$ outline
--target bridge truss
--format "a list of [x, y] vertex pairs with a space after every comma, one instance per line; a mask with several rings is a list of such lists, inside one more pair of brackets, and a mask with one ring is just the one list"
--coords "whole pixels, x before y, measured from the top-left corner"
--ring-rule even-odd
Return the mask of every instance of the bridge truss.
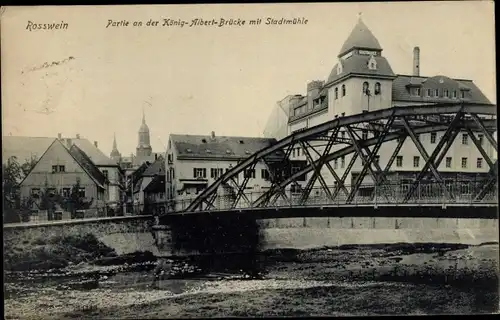
[[[390, 196], [391, 183], [388, 178], [395, 160], [405, 141], [411, 140], [426, 163], [396, 202], [403, 204], [410, 203], [422, 181], [430, 178], [447, 200], [453, 202], [454, 198], [453, 189], [446, 185], [446, 181], [437, 169], [460, 132], [466, 132], [489, 167], [489, 171], [486, 178], [472, 196], [472, 201], [480, 201], [496, 187], [497, 179], [498, 161], [489, 156], [473, 132], [480, 132], [493, 147], [496, 155], [498, 146], [492, 134], [496, 131], [496, 106], [492, 105], [460, 103], [421, 105], [389, 108], [335, 119], [310, 128], [295, 132], [271, 146], [260, 150], [242, 161], [219, 178], [181, 210], [187, 212], [218, 210], [214, 204], [216, 199], [222, 197], [221, 189], [232, 188], [228, 206], [232, 208], [241, 207], [243, 201], [247, 208], [274, 207], [279, 199], [290, 204], [303, 205], [307, 203], [317, 181], [330, 204], [341, 199], [343, 205], [353, 203], [365, 177], [370, 176], [377, 191], [388, 200]], [[243, 181], [238, 182], [237, 176], [243, 172], [254, 169], [257, 163], [264, 163], [269, 173], [270, 187], [257, 196], [250, 197], [244, 192], [251, 175], [246, 175]], [[292, 150], [300, 147], [308, 161], [299, 171], [285, 173]], [[436, 142], [434, 150], [429, 155], [417, 135], [443, 131], [442, 137]], [[377, 155], [382, 145], [392, 141], [398, 141], [384, 169], [379, 166]], [[304, 186], [300, 188], [299, 195], [293, 201], [284, 189], [290, 185], [297, 185], [298, 179], [311, 172]], [[347, 155], [353, 155], [341, 177], [332, 166], [331, 162]], [[357, 158], [361, 159], [362, 168], [350, 185], [346, 184], [346, 179], [351, 172]], [[321, 171], [325, 166], [335, 181], [335, 186], [328, 185]], [[341, 131], [347, 132], [347, 137], [338, 136]], [[331, 147], [340, 143], [342, 147], [335, 150]], [[372, 133], [371, 137], [362, 134], [368, 130]]]

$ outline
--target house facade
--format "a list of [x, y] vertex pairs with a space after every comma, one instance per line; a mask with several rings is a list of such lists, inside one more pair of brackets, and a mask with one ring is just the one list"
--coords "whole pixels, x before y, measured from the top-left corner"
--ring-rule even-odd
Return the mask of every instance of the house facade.
[[[43, 192], [48, 192], [49, 195], [54, 196], [58, 194], [65, 198], [71, 196], [73, 186], [79, 185], [78, 196], [91, 204], [87, 214], [93, 215], [97, 215], [100, 211], [104, 211], [106, 202], [109, 182], [105, 177], [83, 152], [83, 151], [74, 145], [69, 151], [59, 139], [54, 139], [52, 143], [20, 184], [20, 189], [21, 199], [25, 199], [29, 198], [38, 199]], [[33, 208], [35, 210], [39, 209], [40, 202], [35, 200]]]
[[[74, 145], [84, 152], [96, 166], [102, 174], [108, 178], [109, 182], [106, 201], [112, 207], [118, 204], [122, 200], [124, 189], [124, 174], [118, 163], [104, 154], [98, 147], [98, 141], [92, 142], [78, 134], [74, 137], [64, 137], [59, 133], [57, 139], [69, 150]], [[54, 141], [55, 137], [36, 137], [14, 136], [4, 136], [2, 139], [2, 153], [4, 160], [15, 156], [20, 164], [27, 160], [33, 159], [38, 161]]]
[[[169, 204], [168, 210], [175, 211], [184, 209], [201, 191], [215, 181], [231, 168], [257, 151], [275, 143], [276, 139], [261, 138], [216, 136], [214, 132], [210, 135], [186, 135], [170, 134], [165, 163], [165, 187], [166, 199]], [[259, 195], [270, 186], [268, 169], [264, 163], [258, 162], [253, 170], [247, 170], [239, 174], [234, 180], [240, 184], [247, 176], [249, 180], [244, 192], [250, 197]], [[224, 201], [225, 197], [233, 197], [235, 190], [233, 185], [225, 185], [221, 195], [217, 201]], [[225, 203], [218, 203], [217, 206], [224, 207]]]

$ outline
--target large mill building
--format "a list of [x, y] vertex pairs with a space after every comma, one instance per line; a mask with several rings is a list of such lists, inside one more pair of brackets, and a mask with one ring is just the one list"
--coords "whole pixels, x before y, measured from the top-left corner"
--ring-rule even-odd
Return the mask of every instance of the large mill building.
[[[307, 85], [307, 93], [287, 96], [277, 103], [266, 125], [263, 136], [279, 140], [295, 132], [341, 117], [398, 106], [421, 105], [448, 102], [466, 102], [492, 104], [471, 80], [455, 79], [442, 75], [424, 76], [420, 75], [420, 49], [416, 46], [413, 51], [413, 74], [409, 75], [396, 74], [391, 67], [390, 63], [384, 55], [382, 46], [360, 17], [358, 22], [342, 46], [337, 59], [326, 80], [311, 81]], [[489, 168], [482, 156], [467, 134], [464, 132], [459, 134], [438, 168], [448, 183], [477, 180], [486, 175]], [[392, 173], [396, 180], [411, 182], [426, 163], [410, 138], [406, 140], [391, 168]], [[380, 167], [384, 169], [398, 141], [384, 143], [377, 154]], [[444, 133], [435, 133], [423, 134], [418, 137], [430, 155]], [[342, 176], [353, 154], [334, 161], [332, 165], [339, 176]], [[490, 158], [497, 158], [493, 148], [481, 133], [476, 133], [476, 137], [480, 142]], [[363, 167], [358, 157], [345, 184], [352, 183]], [[298, 146], [291, 154], [292, 160], [307, 160], [304, 153]], [[333, 186], [335, 181], [324, 167], [324, 177], [331, 177], [327, 183]], [[367, 187], [374, 183], [368, 175], [362, 182]], [[362, 133], [364, 139], [374, 137], [368, 130]], [[347, 146], [341, 143], [334, 146], [331, 152]], [[340, 132], [340, 138], [349, 138], [346, 132]], [[466, 186], [462, 192], [469, 192]]]

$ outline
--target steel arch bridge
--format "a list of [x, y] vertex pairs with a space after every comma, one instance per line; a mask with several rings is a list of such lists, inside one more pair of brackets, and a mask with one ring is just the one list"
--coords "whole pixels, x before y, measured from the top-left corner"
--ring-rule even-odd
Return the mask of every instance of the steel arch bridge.
[[[490, 169], [486, 178], [474, 192], [469, 202], [489, 202], [496, 205], [496, 193], [491, 199], [491, 194], [496, 192], [498, 161], [489, 156], [482, 146], [482, 142], [472, 133], [477, 132], [482, 133], [497, 154], [497, 144], [492, 135], [496, 130], [496, 105], [464, 103], [444, 104], [422, 105], [395, 107], [338, 118], [291, 134], [273, 145], [260, 150], [242, 161], [220, 177], [183, 208], [180, 213], [211, 211], [219, 210], [214, 204], [217, 198], [225, 197], [226, 209], [242, 208], [242, 201], [244, 200], [243, 208], [252, 208], [259, 209], [276, 207], [278, 199], [283, 200], [286, 206], [306, 206], [310, 203], [309, 198], [316, 182], [320, 183], [322, 194], [327, 196], [323, 204], [351, 205], [357, 201], [358, 190], [366, 176], [371, 176], [377, 194], [371, 194], [371, 202], [376, 196], [390, 204], [411, 205], [423, 181], [432, 181], [433, 186], [439, 189], [440, 198], [450, 204], [459, 203], [453, 193], [454, 188], [446, 184], [441, 173], [437, 169], [460, 132], [466, 132]], [[399, 152], [406, 140], [411, 140], [425, 162], [414, 181], [395, 197], [390, 191], [394, 188], [387, 177]], [[269, 173], [270, 188], [256, 196], [249, 197], [244, 191], [250, 179], [248, 175], [239, 183], [236, 177], [247, 170], [253, 170], [257, 163], [264, 163]], [[299, 171], [289, 172], [289, 158], [293, 149], [301, 147], [308, 161]], [[385, 168], [381, 168], [376, 159], [381, 146], [392, 141], [398, 141]], [[437, 140], [433, 152], [428, 154], [417, 135], [443, 131], [441, 139]], [[353, 155], [341, 177], [336, 172], [329, 163], [347, 155]], [[293, 201], [284, 189], [290, 185], [298, 185], [298, 179], [312, 173]], [[345, 181], [352, 169], [357, 158], [361, 159], [362, 169], [349, 186]], [[328, 186], [320, 170], [326, 167], [335, 180], [335, 186]], [[367, 128], [373, 134], [371, 138], [358, 134]], [[230, 197], [221, 194], [221, 188], [227, 190], [228, 186], [232, 189]], [[341, 139], [338, 134], [341, 130], [347, 133], [349, 139]], [[342, 148], [332, 151], [332, 146], [340, 144]], [[314, 145], [321, 142], [321, 149]]]

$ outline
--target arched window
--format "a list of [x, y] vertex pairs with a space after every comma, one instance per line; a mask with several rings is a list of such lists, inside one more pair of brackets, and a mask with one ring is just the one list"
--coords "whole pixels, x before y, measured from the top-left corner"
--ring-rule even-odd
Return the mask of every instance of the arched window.
[[376, 82], [375, 87], [375, 94], [377, 95], [381, 93], [381, 84], [378, 82]]
[[338, 99], [338, 87], [336, 87], [335, 90], [335, 99]]
[[345, 85], [342, 85], [342, 96], [345, 96], [346, 94], [346, 89]]
[[363, 84], [363, 92], [364, 94], [368, 94], [369, 90], [369, 83], [365, 81]]

